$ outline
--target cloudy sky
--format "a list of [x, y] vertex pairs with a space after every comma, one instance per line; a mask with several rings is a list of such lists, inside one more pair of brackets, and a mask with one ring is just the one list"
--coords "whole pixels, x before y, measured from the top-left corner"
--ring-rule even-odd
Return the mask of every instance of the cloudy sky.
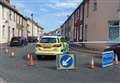
[[53, 30], [57, 28], [64, 23], [67, 18], [67, 15], [70, 15], [78, 6], [81, 2], [83, 0], [12, 0], [11, 4], [16, 6], [16, 7], [20, 12], [26, 16], [29, 16], [29, 18], [32, 12], [34, 15], [34, 19], [43, 27], [46, 32], [52, 31]]

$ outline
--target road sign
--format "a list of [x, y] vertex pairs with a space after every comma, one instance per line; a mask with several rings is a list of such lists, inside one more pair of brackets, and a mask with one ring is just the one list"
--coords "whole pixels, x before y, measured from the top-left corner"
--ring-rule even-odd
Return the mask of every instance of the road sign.
[[114, 56], [114, 52], [113, 51], [109, 51], [107, 52], [103, 52], [102, 59], [102, 67], [106, 67], [112, 65], [113, 64]]
[[57, 56], [57, 69], [74, 69], [75, 67], [75, 56], [72, 54], [60, 54], [58, 55]]

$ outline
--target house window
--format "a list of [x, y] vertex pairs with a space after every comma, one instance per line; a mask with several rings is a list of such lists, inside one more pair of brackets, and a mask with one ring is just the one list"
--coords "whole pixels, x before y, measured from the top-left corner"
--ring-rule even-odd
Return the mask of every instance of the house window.
[[15, 23], [15, 12], [13, 12], [13, 20]]
[[21, 21], [20, 15], [19, 18], [19, 25]]
[[9, 17], [11, 21], [12, 18], [12, 11], [10, 9]]
[[97, 9], [97, 0], [94, 0], [93, 3], [93, 11], [96, 11]]
[[17, 24], [19, 24], [19, 15], [16, 16]]
[[87, 37], [88, 29], [88, 25], [85, 25], [84, 34], [84, 41], [87, 41]]
[[10, 40], [10, 26], [8, 26], [8, 43]]
[[89, 15], [89, 4], [90, 0], [87, 0], [87, 18]]
[[119, 0], [118, 7], [117, 11], [120, 12], [120, 0]]
[[5, 25], [3, 25], [2, 30], [2, 35], [4, 38], [5, 32]]
[[80, 21], [83, 20], [83, 6], [81, 6], [80, 15]]
[[10, 3], [10, 0], [5, 0], [9, 3]]
[[12, 29], [12, 35], [14, 38], [15, 35], [15, 31], [13, 27]]
[[120, 21], [110, 21], [109, 24], [109, 40], [116, 40], [119, 36], [120, 38]]
[[81, 23], [80, 28], [79, 36], [80, 40], [84, 39], [81, 37], [83, 37], [82, 30], [83, 25]]
[[2, 5], [2, 18], [4, 18], [4, 7]]

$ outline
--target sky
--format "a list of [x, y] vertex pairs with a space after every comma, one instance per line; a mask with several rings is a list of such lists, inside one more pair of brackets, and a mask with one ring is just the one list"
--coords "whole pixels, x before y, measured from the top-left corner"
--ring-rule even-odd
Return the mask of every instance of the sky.
[[82, 1], [83, 0], [11, 0], [11, 4], [15, 6], [16, 6], [16, 7], [24, 16], [31, 17], [32, 12], [33, 14], [33, 16], [36, 22], [38, 22], [39, 25], [43, 27], [45, 32], [49, 32], [55, 30], [55, 29], [60, 27], [65, 21], [68, 17], [67, 16], [72, 14], [72, 13], [79, 5]]

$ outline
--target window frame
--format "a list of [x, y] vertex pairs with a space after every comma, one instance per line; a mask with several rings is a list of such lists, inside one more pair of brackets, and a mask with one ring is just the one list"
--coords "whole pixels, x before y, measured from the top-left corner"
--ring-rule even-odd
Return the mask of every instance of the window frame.
[[89, 11], [90, 5], [90, 0], [87, 0], [86, 6], [86, 10], [87, 14], [86, 17], [90, 16], [89, 15]]
[[5, 34], [5, 25], [3, 25], [2, 28], [2, 35], [4, 38]]
[[[120, 37], [120, 20], [113, 20], [108, 22], [109, 28], [109, 32], [108, 37], [110, 41], [112, 41], [119, 37]], [[112, 33], [110, 33], [110, 28], [113, 29], [111, 28], [119, 29], [118, 32], [119, 30], [118, 34], [118, 37], [112, 38], [112, 34], [111, 36]], [[115, 26], [113, 22], [118, 22], [118, 25], [115, 24]], [[112, 29], [112, 31], [113, 31], [113, 30]]]
[[2, 7], [2, 18], [4, 19], [5, 14], [4, 16], [5, 9], [3, 5]]
[[98, 6], [97, 0], [94, 0], [93, 3], [93, 11], [96, 11], [97, 9], [97, 4]]

